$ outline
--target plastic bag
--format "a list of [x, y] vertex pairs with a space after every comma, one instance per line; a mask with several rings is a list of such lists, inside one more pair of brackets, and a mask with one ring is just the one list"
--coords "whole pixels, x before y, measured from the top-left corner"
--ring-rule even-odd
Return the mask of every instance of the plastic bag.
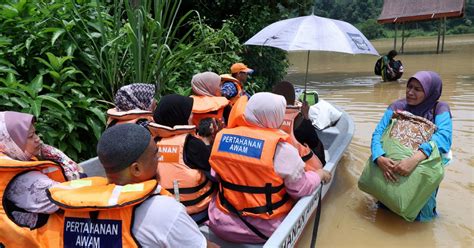
[[[391, 210], [408, 221], [414, 221], [416, 217], [428, 200], [431, 194], [436, 190], [444, 176], [444, 167], [437, 145], [433, 142], [429, 142], [433, 149], [431, 156], [420, 163], [408, 177], [399, 176], [398, 182], [394, 183], [387, 181], [384, 177], [381, 169], [369, 158], [366, 164], [363, 172], [359, 179], [358, 184], [359, 189], [373, 196], [380, 201]], [[410, 148], [403, 145], [395, 138], [390, 137], [389, 133], [397, 120], [393, 120], [385, 132], [382, 138], [383, 149], [387, 153], [384, 155], [396, 161], [411, 157], [414, 151]]]

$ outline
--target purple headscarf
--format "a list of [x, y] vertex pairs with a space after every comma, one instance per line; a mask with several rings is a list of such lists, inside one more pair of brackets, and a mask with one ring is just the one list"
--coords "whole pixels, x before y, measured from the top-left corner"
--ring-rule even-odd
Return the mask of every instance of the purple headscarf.
[[438, 101], [441, 95], [442, 91], [442, 81], [440, 77], [437, 73], [430, 71], [419, 71], [412, 76], [408, 81], [407, 84], [413, 79], [417, 79], [421, 84], [425, 94], [425, 97], [421, 103], [415, 106], [407, 104], [406, 98], [398, 100], [393, 103], [389, 106], [393, 111], [404, 110], [409, 112], [415, 115], [423, 117], [433, 122], [434, 122], [433, 110], [435, 107], [435, 115], [437, 115], [450, 110], [448, 104], [445, 102]]

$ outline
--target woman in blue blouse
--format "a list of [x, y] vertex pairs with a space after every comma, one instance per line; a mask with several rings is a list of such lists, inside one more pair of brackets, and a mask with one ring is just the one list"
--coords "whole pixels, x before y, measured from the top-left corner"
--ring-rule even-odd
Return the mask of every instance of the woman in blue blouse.
[[[410, 157], [398, 162], [384, 156], [385, 152], [382, 147], [381, 139], [384, 132], [388, 126], [394, 112], [398, 110], [407, 111], [415, 115], [426, 118], [435, 124], [437, 128], [431, 138], [437, 145], [439, 150], [443, 157], [443, 163], [446, 164], [450, 161], [450, 152], [452, 141], [452, 118], [449, 106], [446, 102], [438, 101], [442, 92], [442, 81], [438, 74], [431, 71], [419, 71], [408, 80], [406, 91], [406, 98], [395, 101], [389, 106], [381, 120], [378, 124], [372, 136], [371, 150], [372, 154], [372, 160], [378, 165], [387, 181], [393, 182], [397, 181], [397, 175], [408, 176], [416, 167], [419, 163], [430, 156], [432, 152], [432, 148], [428, 142], [421, 144], [418, 150]], [[436, 190], [432, 195], [415, 220], [428, 221], [437, 216], [436, 209]]]

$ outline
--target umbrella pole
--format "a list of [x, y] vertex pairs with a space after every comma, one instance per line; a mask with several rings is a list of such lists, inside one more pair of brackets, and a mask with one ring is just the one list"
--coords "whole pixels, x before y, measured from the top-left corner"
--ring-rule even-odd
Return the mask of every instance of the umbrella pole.
[[306, 103], [307, 88], [307, 84], [308, 72], [309, 66], [310, 50], [308, 50], [307, 55], [307, 59], [306, 72], [305, 76], [304, 89], [304, 94], [303, 99]]

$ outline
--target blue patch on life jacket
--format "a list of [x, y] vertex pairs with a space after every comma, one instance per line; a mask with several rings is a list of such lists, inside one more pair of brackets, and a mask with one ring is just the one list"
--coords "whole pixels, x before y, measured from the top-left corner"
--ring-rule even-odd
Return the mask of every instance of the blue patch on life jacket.
[[116, 248], [122, 247], [122, 222], [119, 220], [105, 220], [99, 219], [77, 218], [66, 217], [64, 224], [64, 248], [75, 247], [111, 247]]
[[223, 134], [218, 148], [218, 151], [231, 153], [249, 157], [260, 159], [263, 150], [264, 140], [256, 139], [243, 136], [227, 134]]

